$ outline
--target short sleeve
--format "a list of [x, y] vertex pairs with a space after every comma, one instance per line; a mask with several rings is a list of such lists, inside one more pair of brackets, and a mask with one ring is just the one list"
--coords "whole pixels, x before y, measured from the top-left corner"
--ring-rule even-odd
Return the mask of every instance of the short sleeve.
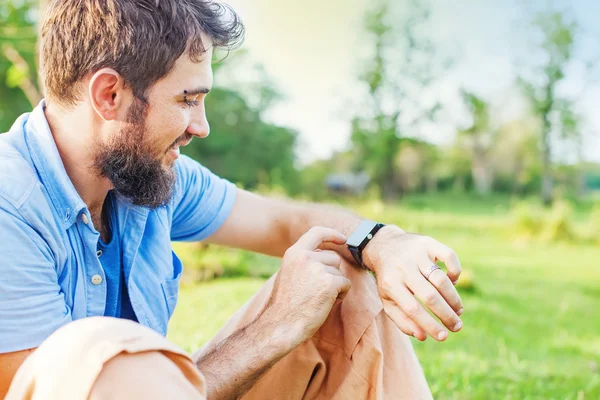
[[59, 285], [52, 253], [48, 245], [39, 234], [27, 223], [18, 210], [0, 196], [0, 353], [19, 351], [37, 347], [56, 330], [71, 321], [71, 314]]
[[212, 235], [222, 225], [229, 215], [235, 202], [237, 188], [230, 182], [217, 176], [197, 162], [185, 156], [181, 156], [177, 162], [176, 167], [177, 178], [172, 207], [173, 211], [171, 230], [171, 239], [175, 241], [200, 241]]

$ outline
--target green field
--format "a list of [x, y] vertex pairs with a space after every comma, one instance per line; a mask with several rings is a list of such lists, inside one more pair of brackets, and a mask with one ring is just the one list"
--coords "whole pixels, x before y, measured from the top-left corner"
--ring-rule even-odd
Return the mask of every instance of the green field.
[[[472, 275], [474, 289], [460, 289], [465, 304], [464, 329], [441, 344], [429, 339], [424, 343], [413, 341], [435, 399], [600, 399], [600, 268], [595, 261], [600, 259], [600, 247], [589, 244], [565, 243], [542, 243], [518, 239], [514, 234], [508, 199], [447, 199], [410, 198], [398, 207], [384, 206], [378, 203], [366, 203], [353, 208], [365, 215], [430, 235], [448, 244], [458, 252], [465, 270]], [[234, 311], [259, 288], [263, 280], [246, 278], [223, 278], [211, 282], [188, 285], [183, 288], [177, 310], [170, 326], [169, 338], [191, 352], [210, 338]], [[586, 213], [580, 209], [574, 219], [585, 223]]]

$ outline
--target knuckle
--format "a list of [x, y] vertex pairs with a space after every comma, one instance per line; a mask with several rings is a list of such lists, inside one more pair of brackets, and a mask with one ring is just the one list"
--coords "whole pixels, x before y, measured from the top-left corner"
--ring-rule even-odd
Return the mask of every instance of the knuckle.
[[454, 302], [453, 307], [454, 310], [457, 311], [463, 308], [463, 304], [461, 300], [459, 298], [458, 300]]
[[380, 291], [387, 297], [389, 297], [390, 293], [393, 293], [393, 285], [387, 280], [382, 280], [379, 285], [380, 287]]
[[291, 247], [287, 249], [284, 254], [283, 257], [284, 260], [292, 260], [296, 258], [297, 250], [293, 247]]
[[445, 251], [445, 253], [444, 255], [446, 259], [451, 260], [455, 260], [458, 258], [456, 252], [452, 249], [448, 247]]
[[321, 234], [325, 232], [326, 230], [327, 229], [321, 226], [314, 226], [308, 231], [314, 234]]
[[311, 273], [317, 275], [315, 276], [320, 276], [326, 273], [323, 268], [323, 266], [320, 262], [313, 260], [307, 260], [305, 264], [305, 268], [311, 270]]
[[306, 250], [302, 250], [297, 256], [299, 260], [304, 261], [302, 262], [307, 262], [312, 260], [312, 252]]
[[437, 292], [433, 290], [429, 290], [424, 293], [424, 294], [422, 299], [425, 304], [429, 307], [433, 306], [437, 301], [439, 296]]
[[429, 280], [436, 288], [441, 289], [445, 289], [449, 287], [448, 285], [452, 286], [450, 281], [448, 277], [443, 273], [437, 273], [440, 271], [433, 271], [436, 273], [432, 273]]
[[405, 313], [409, 318], [413, 319], [418, 316], [420, 309], [420, 308], [419, 304], [415, 301], [416, 302], [411, 302], [404, 307], [406, 308], [403, 309]]

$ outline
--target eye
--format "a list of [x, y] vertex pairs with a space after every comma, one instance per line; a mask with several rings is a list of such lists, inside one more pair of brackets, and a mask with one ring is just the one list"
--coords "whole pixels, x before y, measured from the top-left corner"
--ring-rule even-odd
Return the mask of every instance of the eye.
[[199, 105], [199, 102], [196, 100], [184, 100], [184, 103], [190, 108], [195, 107]]

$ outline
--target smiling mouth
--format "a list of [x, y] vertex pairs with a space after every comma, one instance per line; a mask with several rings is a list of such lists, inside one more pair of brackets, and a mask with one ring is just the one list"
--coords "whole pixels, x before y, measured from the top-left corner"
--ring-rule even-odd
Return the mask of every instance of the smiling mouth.
[[189, 135], [186, 135], [184, 139], [181, 139], [177, 141], [170, 147], [169, 147], [165, 153], [167, 153], [172, 150], [174, 150], [179, 153], [179, 147], [184, 147], [190, 144], [192, 140], [192, 136], [188, 134]]

